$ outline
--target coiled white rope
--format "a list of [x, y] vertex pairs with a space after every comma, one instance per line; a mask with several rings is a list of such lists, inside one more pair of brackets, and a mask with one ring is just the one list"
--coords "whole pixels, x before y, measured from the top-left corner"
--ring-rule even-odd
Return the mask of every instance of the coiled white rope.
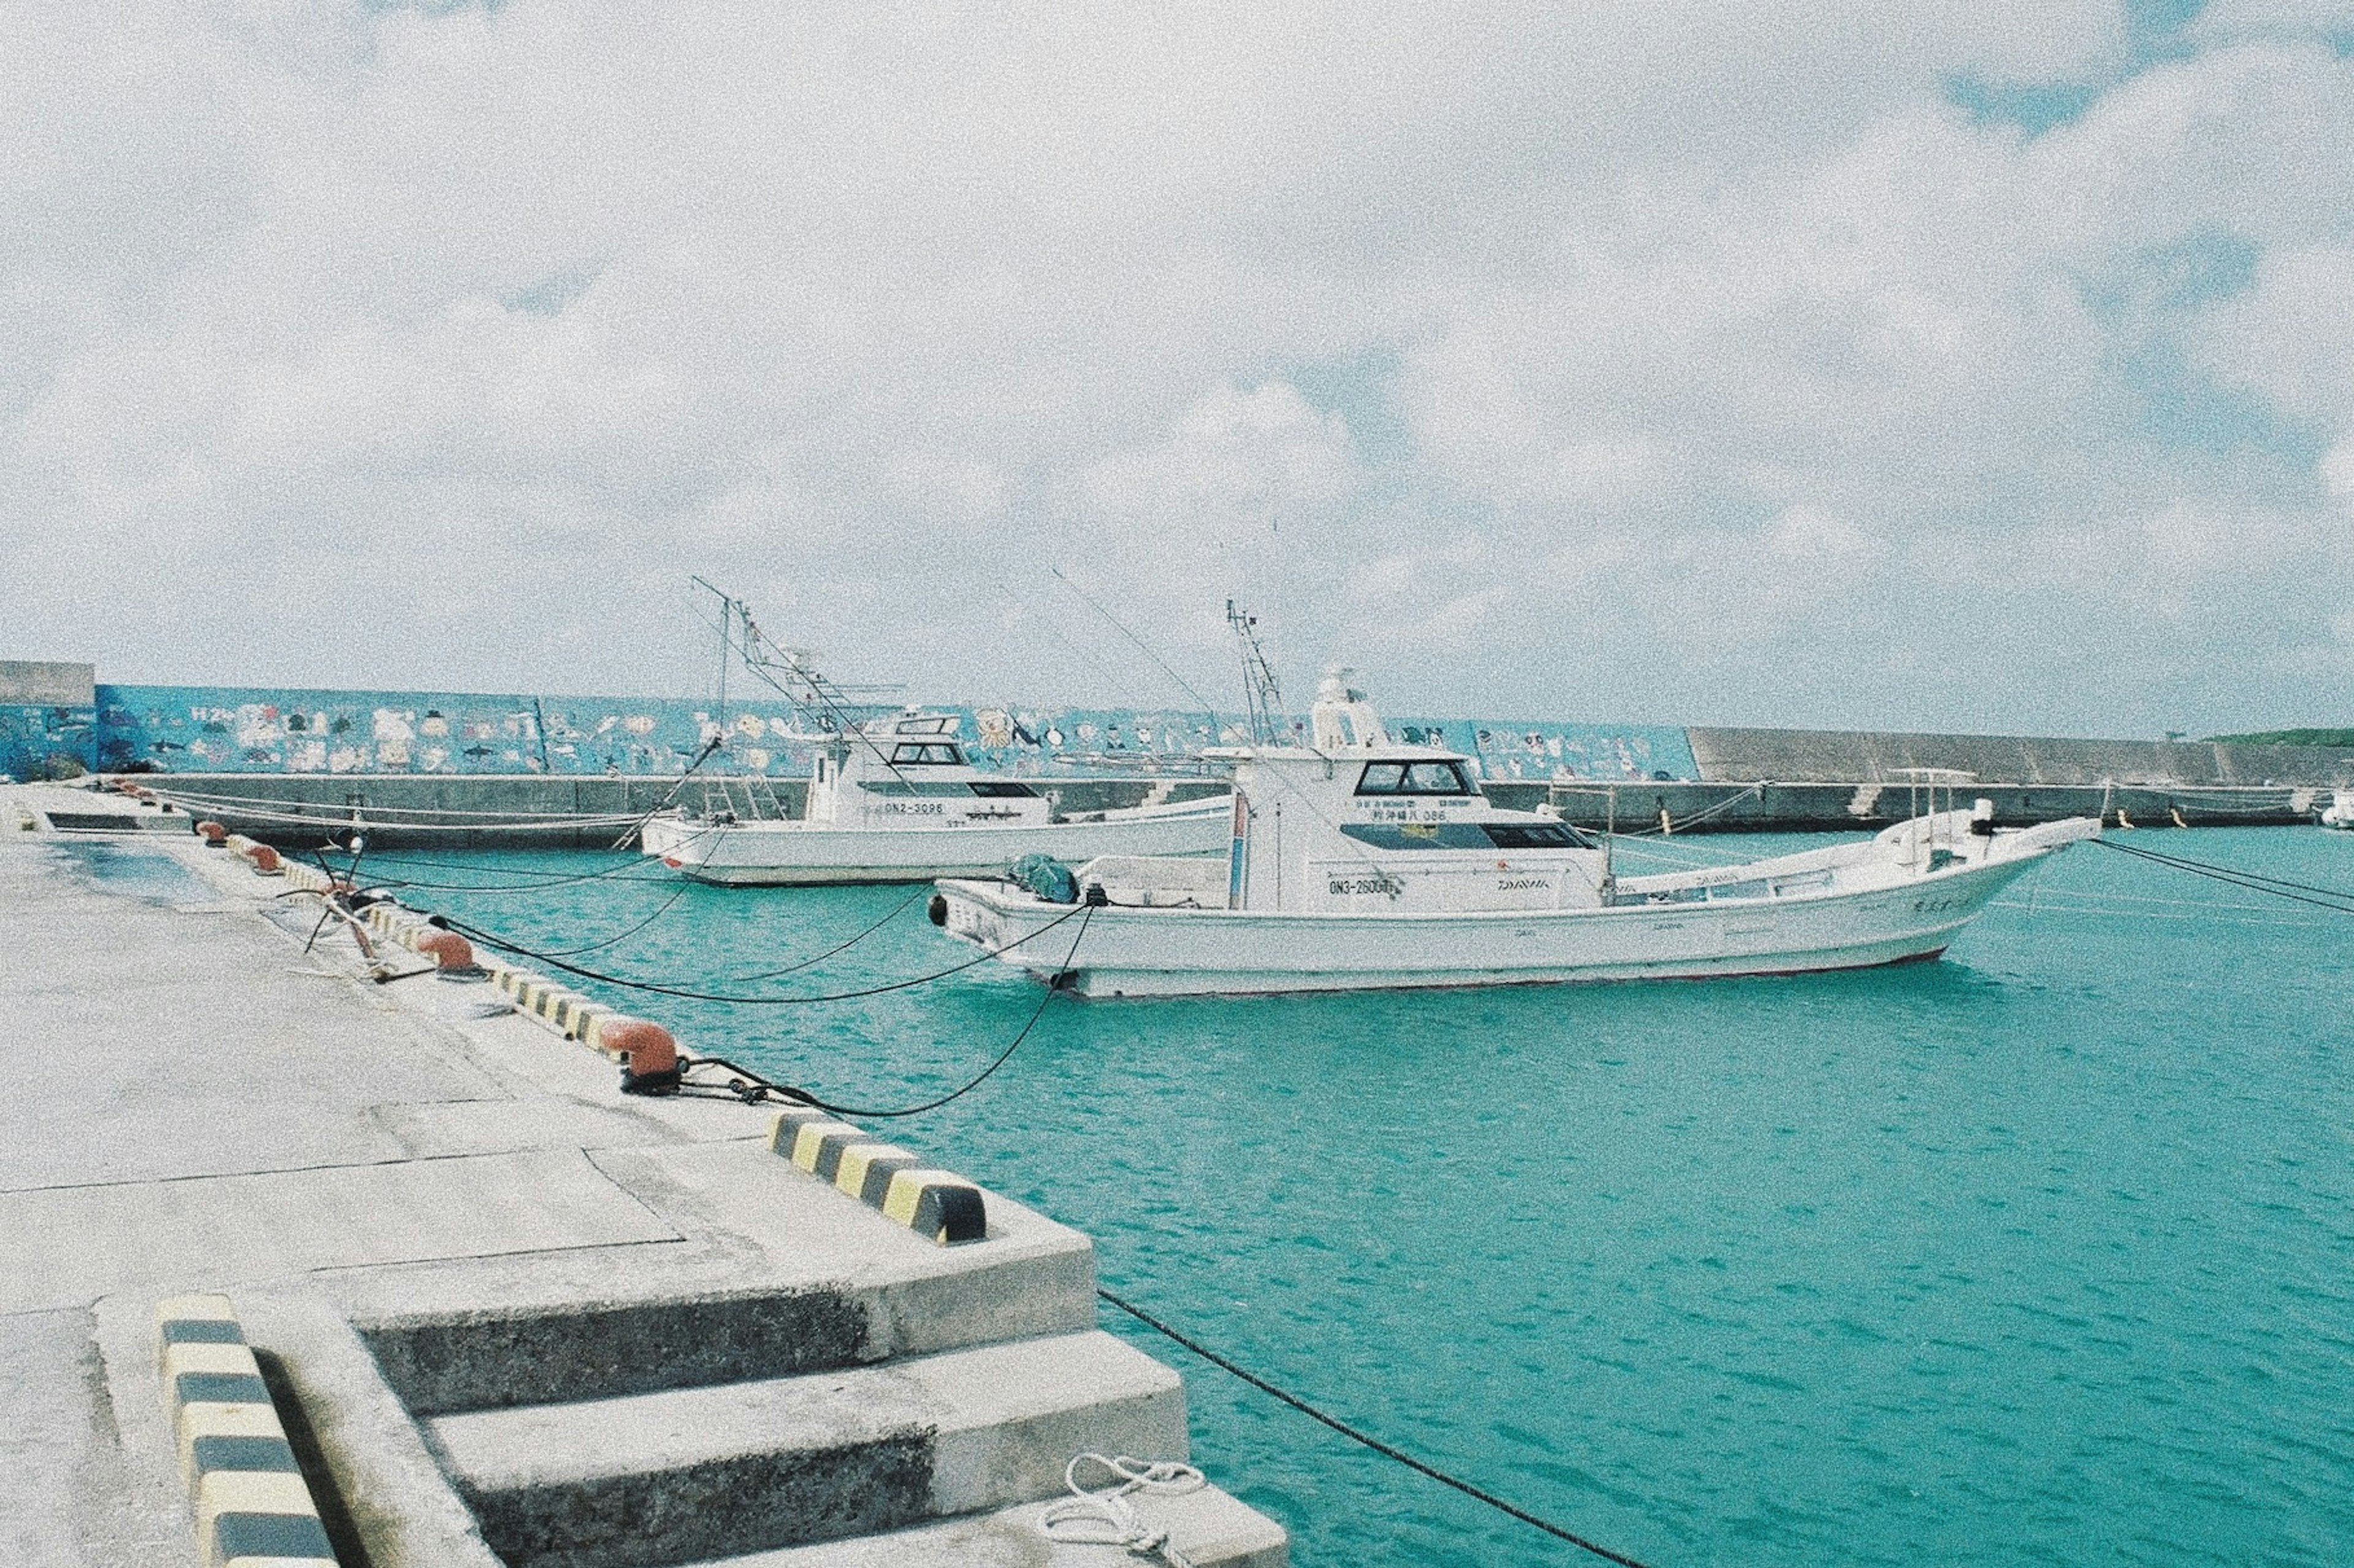
[[[1178, 1461], [1143, 1461], [1127, 1456], [1108, 1457], [1092, 1451], [1076, 1456], [1066, 1467], [1065, 1480], [1072, 1497], [1049, 1506], [1040, 1517], [1040, 1529], [1049, 1541], [1066, 1543], [1115, 1545], [1142, 1558], [1157, 1555], [1172, 1568], [1194, 1568], [1191, 1560], [1169, 1543], [1169, 1532], [1147, 1526], [1129, 1499], [1133, 1495], [1174, 1496], [1197, 1491], [1207, 1484], [1199, 1468]], [[1119, 1478], [1119, 1484], [1093, 1492], [1079, 1484], [1080, 1467], [1090, 1464]]]

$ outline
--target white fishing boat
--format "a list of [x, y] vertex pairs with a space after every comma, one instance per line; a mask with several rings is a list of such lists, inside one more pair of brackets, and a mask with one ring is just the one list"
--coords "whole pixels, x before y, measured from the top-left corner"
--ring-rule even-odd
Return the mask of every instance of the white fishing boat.
[[861, 699], [896, 688], [843, 688], [821, 673], [808, 651], [776, 645], [763, 634], [746, 602], [697, 577], [719, 600], [721, 645], [719, 708], [689, 775], [726, 747], [726, 673], [733, 662], [790, 702], [817, 746], [801, 815], [789, 818], [766, 772], [746, 777], [704, 776], [702, 809], [664, 809], [642, 822], [639, 837], [643, 853], [694, 879], [716, 884], [783, 885], [924, 881], [1000, 871], [1028, 855], [1079, 860], [1107, 855], [1179, 856], [1216, 853], [1225, 845], [1228, 802], [1222, 787], [1203, 800], [1170, 800], [1173, 784], [1159, 783], [1133, 808], [1065, 810], [1064, 794], [1112, 781], [1064, 778], [1026, 779], [986, 773], [972, 765], [957, 734], [961, 715], [911, 708], [877, 714]]
[[640, 832], [643, 853], [696, 880], [737, 885], [907, 882], [993, 873], [1034, 853], [1074, 861], [1103, 856], [1214, 856], [1227, 844], [1230, 805], [1224, 792], [1201, 800], [1064, 814], [1049, 792], [1059, 784], [987, 774], [972, 766], [956, 735], [959, 715], [911, 711], [860, 723], [831, 739], [817, 756], [802, 818], [749, 816], [764, 797], [757, 788], [720, 789], [715, 802], [744, 799], [747, 812], [716, 803], [705, 812], [666, 811], [649, 818]]
[[1364, 697], [1340, 678], [1328, 678], [1312, 711], [1309, 746], [1262, 744], [1219, 752], [1236, 768], [1225, 861], [1101, 856], [1064, 877], [943, 880], [930, 912], [946, 930], [1056, 986], [1087, 996], [1225, 994], [1771, 974], [1860, 968], [1935, 957], [2003, 886], [2068, 843], [2099, 834], [2097, 819], [2074, 819], [2014, 830], [1996, 827], [1988, 800], [1969, 810], [1935, 809], [1941, 782], [1949, 803], [1955, 778], [1915, 779], [1930, 809], [1868, 840], [1723, 867], [1617, 877], [1608, 845], [1549, 815], [1494, 808], [1477, 789], [1467, 755], [1392, 741]]
[[2319, 824], [2325, 828], [2339, 830], [2354, 830], [2354, 789], [2340, 788], [2333, 789], [2330, 804], [2320, 812], [2318, 818]]

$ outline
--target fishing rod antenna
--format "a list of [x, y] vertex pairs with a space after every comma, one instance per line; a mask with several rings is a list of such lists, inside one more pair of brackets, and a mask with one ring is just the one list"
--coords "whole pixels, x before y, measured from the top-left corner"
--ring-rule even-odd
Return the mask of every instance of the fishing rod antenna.
[[1277, 744], [1285, 738], [1286, 721], [1278, 681], [1257, 630], [1257, 618], [1244, 612], [1231, 597], [1225, 603], [1225, 618], [1240, 646], [1246, 710], [1253, 744], [1263, 747]]

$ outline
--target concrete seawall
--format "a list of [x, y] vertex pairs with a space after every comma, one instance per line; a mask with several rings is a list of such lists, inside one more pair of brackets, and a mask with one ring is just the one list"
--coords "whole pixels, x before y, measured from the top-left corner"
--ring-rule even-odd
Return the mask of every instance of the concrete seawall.
[[[381, 847], [607, 849], [633, 835], [636, 822], [668, 801], [698, 810], [730, 810], [747, 817], [798, 817], [805, 808], [807, 786], [801, 780], [682, 779], [674, 776], [562, 777], [541, 776], [178, 774], [137, 776], [133, 780], [180, 804], [192, 820], [207, 818], [288, 852], [302, 853], [360, 824]], [[1040, 779], [1032, 782], [1065, 812], [1092, 811], [1136, 806], [1159, 790], [1162, 799], [1182, 800], [1222, 791], [1226, 786], [1195, 777], [1165, 780], [1141, 777], [1117, 779]]]
[[[1577, 826], [1596, 830], [1614, 824], [1621, 833], [1656, 832], [1664, 811], [1680, 832], [1877, 831], [1927, 808], [1902, 780], [1882, 783], [1654, 783], [1620, 785], [1490, 783], [1484, 790], [1497, 804], [1525, 810], [1546, 805]], [[2023, 785], [1978, 782], [1957, 785], [1954, 798], [1963, 806], [1980, 797], [1993, 801], [1997, 823], [2013, 827], [2074, 817], [2100, 817], [2110, 826], [2291, 825], [2308, 822], [2322, 793], [2311, 789]]]
[[1693, 727], [1686, 731], [1702, 781], [1897, 782], [1896, 768], [1934, 768], [1969, 771], [1987, 782], [2028, 785], [2169, 787], [2263, 786], [2320, 787], [2354, 783], [2354, 752], [2338, 748], [2211, 742], [2164, 742], [1912, 733]]
[[[1655, 829], [1663, 810], [1681, 832], [1834, 831], [1880, 828], [1908, 815], [1913, 799], [1901, 769], [1938, 767], [1975, 775], [1957, 793], [1993, 800], [1998, 821], [2016, 826], [2080, 815], [2147, 825], [2252, 825], [2306, 822], [2333, 783], [2354, 781], [2354, 755], [2321, 747], [1858, 732], [1698, 728], [1689, 731], [1701, 780], [1489, 779], [1483, 788], [1497, 803], [1522, 810], [1545, 803], [1585, 828]], [[382, 847], [609, 849], [667, 800], [697, 811], [733, 810], [745, 817], [797, 817], [805, 808], [806, 784], [794, 780], [624, 776], [217, 773], [142, 776], [139, 779], [200, 816], [295, 853], [364, 823]], [[1223, 783], [1190, 777], [1034, 779], [1063, 811], [1091, 811], [1216, 793]]]

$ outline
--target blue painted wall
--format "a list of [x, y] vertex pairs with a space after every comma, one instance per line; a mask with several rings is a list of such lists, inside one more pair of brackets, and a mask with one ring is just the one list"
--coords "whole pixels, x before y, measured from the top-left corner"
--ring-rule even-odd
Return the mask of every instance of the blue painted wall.
[[[117, 769], [143, 762], [167, 771], [659, 774], [682, 770], [721, 721], [708, 703], [677, 699], [540, 697], [524, 694], [100, 684], [95, 721], [83, 710], [79, 752], [88, 765]], [[1122, 765], [1146, 768], [1204, 747], [1242, 739], [1233, 719], [1168, 710], [963, 707], [960, 733], [983, 766], [1015, 773], [1073, 771]], [[1669, 726], [1406, 716], [1388, 721], [1402, 739], [1449, 746], [1479, 757], [1484, 777], [1506, 779], [1694, 778], [1697, 769], [1683, 729]], [[800, 778], [810, 770], [814, 736], [782, 702], [729, 706], [725, 717], [726, 756], [734, 771]]]
[[86, 771], [96, 767], [95, 713], [90, 707], [20, 705], [0, 705], [0, 776], [20, 780], [46, 777], [60, 770], [54, 766], [58, 759], [69, 758]]

